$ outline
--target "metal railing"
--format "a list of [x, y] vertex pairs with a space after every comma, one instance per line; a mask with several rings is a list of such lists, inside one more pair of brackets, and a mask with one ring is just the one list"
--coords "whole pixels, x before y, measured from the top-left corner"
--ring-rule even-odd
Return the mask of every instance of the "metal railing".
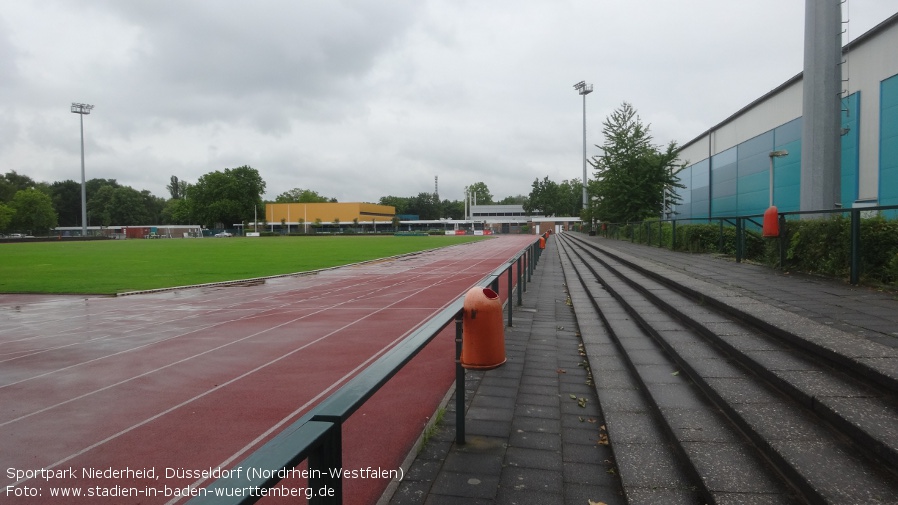
[[[336, 470], [342, 470], [342, 424], [431, 341], [452, 322], [456, 321], [456, 391], [460, 391], [461, 404], [458, 410], [456, 441], [464, 444], [464, 372], [460, 363], [461, 325], [464, 296], [461, 296], [437, 314], [426, 321], [403, 340], [338, 390], [232, 468], [259, 470], [253, 478], [242, 472], [228, 472], [205, 488], [192, 489], [193, 498], [187, 503], [193, 505], [208, 504], [223, 505], [252, 504], [267, 495], [267, 490], [277, 485], [286, 471], [294, 468], [304, 460], [308, 460], [308, 469], [302, 474], [308, 478], [308, 487], [315, 491], [309, 499], [309, 503], [319, 505], [343, 504], [342, 479]], [[498, 294], [499, 278], [508, 273], [508, 325], [512, 325], [512, 286], [513, 268], [517, 266], [517, 305], [522, 303], [522, 293], [536, 266], [540, 253], [537, 240], [516, 254], [507, 262], [482, 279], [477, 285], [490, 285]]]
[[[646, 244], [653, 243], [653, 228], [657, 227], [657, 246], [663, 248], [663, 226], [669, 222], [671, 229], [671, 249], [676, 245], [677, 223], [687, 222], [700, 223], [718, 222], [720, 227], [719, 240], [719, 250], [723, 249], [725, 223], [735, 228], [735, 260], [740, 263], [745, 257], [745, 228], [749, 223], [761, 230], [764, 214], [750, 214], [752, 215], [717, 216], [698, 218], [668, 219], [623, 223], [607, 223], [603, 233], [607, 238], [609, 232], [620, 240], [619, 231], [621, 227], [638, 226], [646, 229]], [[898, 210], [898, 205], [888, 205], [842, 209], [778, 212], [779, 232], [777, 239], [779, 243], [780, 266], [785, 265], [787, 245], [783, 235], [787, 216], [831, 214], [849, 214], [850, 218], [849, 236], [850, 240], [849, 282], [855, 286], [859, 283], [861, 268], [860, 258], [862, 245], [860, 226], [863, 212]]]

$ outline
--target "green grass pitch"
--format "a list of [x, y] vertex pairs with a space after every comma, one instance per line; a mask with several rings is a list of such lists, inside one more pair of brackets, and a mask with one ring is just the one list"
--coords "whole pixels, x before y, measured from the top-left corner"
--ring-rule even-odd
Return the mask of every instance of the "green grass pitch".
[[398, 237], [390, 236], [361, 237], [320, 237], [206, 238], [201, 239], [121, 240], [74, 242], [65, 241], [5, 244], [0, 245], [0, 293], [112, 294], [130, 291], [180, 286], [302, 272], [479, 240], [484, 237], [462, 236]]

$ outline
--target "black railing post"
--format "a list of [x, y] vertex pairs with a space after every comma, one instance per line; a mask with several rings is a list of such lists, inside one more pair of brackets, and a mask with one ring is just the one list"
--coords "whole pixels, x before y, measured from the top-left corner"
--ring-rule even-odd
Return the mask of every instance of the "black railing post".
[[531, 246], [528, 252], [528, 281], [532, 282], [532, 278], [534, 262], [533, 246], [531, 244]]
[[523, 271], [524, 263], [523, 258], [519, 256], [517, 260], [518, 292], [517, 301], [517, 305], [520, 306], [522, 305], [522, 297], [523, 291], [521, 288], [522, 284], [526, 288], [526, 276]]
[[[513, 326], [513, 318], [512, 314], [513, 310], [513, 270], [514, 264], [513, 262], [509, 264], [507, 271], [507, 285], [508, 289], [507, 304], [507, 326]], [[518, 283], [518, 293], [520, 293], [521, 286]]]
[[308, 458], [308, 468], [310, 472], [308, 481], [308, 485], [315, 491], [315, 495], [308, 500], [311, 505], [342, 505], [343, 501], [342, 488], [342, 479], [338, 476], [338, 472], [342, 472], [342, 430], [339, 420], [317, 419], [317, 420], [331, 422], [332, 426], [322, 443], [312, 450]]
[[528, 252], [525, 251], [519, 259], [519, 269], [518, 273], [519, 277], [519, 282], [523, 287], [522, 291], [526, 293], [527, 287], [527, 277], [526, 270], [522, 276], [521, 268], [529, 269], [528, 264], [529, 259]]
[[465, 445], [465, 372], [461, 363], [461, 359], [463, 332], [463, 310], [457, 314], [455, 321], [456, 327], [456, 444], [461, 445]]
[[735, 252], [736, 258], [736, 263], [741, 263], [743, 255], [742, 246], [742, 229], [744, 225], [742, 217], [737, 217], [736, 220]]
[[671, 250], [674, 251], [676, 250], [676, 228], [677, 222], [676, 220], [672, 220], [672, 233], [671, 246]]
[[860, 243], [861, 239], [860, 226], [860, 208], [851, 208], [850, 213], [851, 218], [850, 225], [850, 277], [850, 284], [855, 285], [859, 284], [860, 268]]
[[780, 244], [779, 257], [780, 269], [784, 271], [784, 267], [786, 259], [786, 252], [787, 248], [786, 241], [786, 219], [785, 214], [781, 213], [779, 215], [779, 246]]
[[723, 220], [719, 220], [719, 233], [718, 252], [723, 253], [725, 253], [724, 240], [723, 227], [724, 229]]

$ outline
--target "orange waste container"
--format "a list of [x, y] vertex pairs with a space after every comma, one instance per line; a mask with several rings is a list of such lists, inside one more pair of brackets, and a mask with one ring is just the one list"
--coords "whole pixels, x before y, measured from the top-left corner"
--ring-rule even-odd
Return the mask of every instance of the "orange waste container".
[[490, 369], [498, 367], [506, 361], [504, 341], [504, 324], [502, 312], [502, 305], [498, 294], [490, 288], [474, 287], [466, 293], [463, 304], [463, 327], [461, 363], [464, 368], [473, 369]]
[[545, 249], [546, 245], [546, 240], [545, 238], [541, 236], [539, 241], [539, 245], [540, 249]]
[[762, 236], [767, 237], [779, 237], [779, 231], [778, 210], [776, 206], [771, 206], [764, 212]]

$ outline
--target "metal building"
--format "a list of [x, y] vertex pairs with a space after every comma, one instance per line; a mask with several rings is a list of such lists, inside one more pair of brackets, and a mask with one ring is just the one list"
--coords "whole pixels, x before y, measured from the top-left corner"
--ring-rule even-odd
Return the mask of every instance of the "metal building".
[[[771, 188], [770, 175], [772, 170], [774, 203], [780, 211], [815, 210], [821, 209], [801, 209], [802, 163], [803, 98], [803, 72], [795, 76], [682, 146], [679, 158], [688, 164], [678, 175], [686, 189], [680, 191], [681, 203], [675, 209], [677, 219], [715, 217], [763, 213], [768, 206]], [[841, 126], [838, 192], [835, 207], [849, 208], [861, 206], [898, 204], [898, 14], [892, 16], [842, 48], [842, 66]], [[776, 151], [787, 151], [788, 155], [772, 156]]]

